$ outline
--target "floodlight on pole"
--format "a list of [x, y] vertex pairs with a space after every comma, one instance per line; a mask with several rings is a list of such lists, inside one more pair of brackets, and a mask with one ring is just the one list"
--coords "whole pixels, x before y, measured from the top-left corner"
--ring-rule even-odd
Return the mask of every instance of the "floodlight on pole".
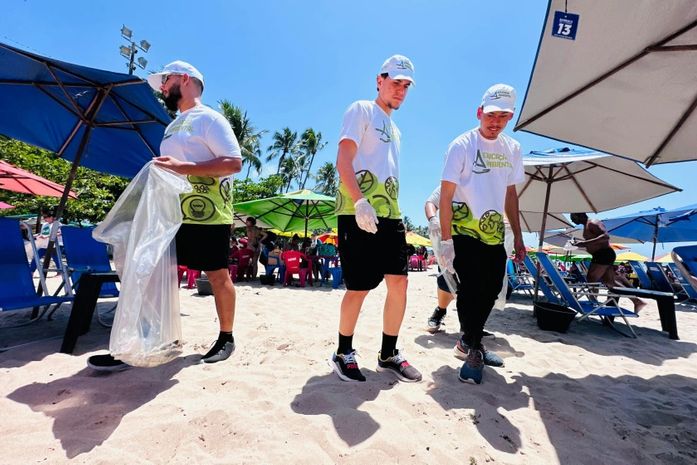
[[146, 40], [141, 40], [138, 44], [133, 37], [133, 31], [129, 28], [123, 25], [121, 29], [121, 36], [128, 41], [128, 46], [123, 45], [119, 47], [120, 53], [123, 56], [128, 59], [127, 68], [128, 66], [128, 74], [133, 74], [137, 66], [144, 70], [148, 62], [144, 57], [140, 57], [135, 61], [135, 54], [138, 53], [139, 48], [143, 53], [147, 53], [151, 46], [151, 44]]
[[125, 39], [131, 40], [133, 32], [133, 31], [124, 25], [123, 25], [121, 29], [121, 33], [122, 37], [127, 38]]

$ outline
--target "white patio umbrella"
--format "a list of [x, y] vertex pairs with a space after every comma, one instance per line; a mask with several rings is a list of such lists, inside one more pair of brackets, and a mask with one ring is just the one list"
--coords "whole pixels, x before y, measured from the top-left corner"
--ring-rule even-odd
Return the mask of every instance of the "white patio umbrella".
[[[550, 0], [549, 5], [531, 78], [516, 129], [638, 160], [648, 165], [697, 159], [697, 60], [697, 0], [589, 0], [570, 2], [563, 0]], [[557, 12], [564, 13], [567, 3], [571, 13], [578, 15], [574, 39], [559, 37], [560, 22], [554, 18]]]
[[523, 156], [523, 162], [526, 174], [526, 181], [516, 186], [519, 198], [519, 210], [524, 211], [540, 211], [544, 214], [539, 233], [539, 249], [543, 244], [547, 213], [552, 212], [598, 212], [612, 209], [660, 196], [680, 189], [661, 180], [647, 171], [634, 161], [593, 151], [564, 148], [544, 151], [534, 151]]
[[549, 211], [545, 217], [542, 212], [526, 211], [520, 211], [520, 220], [522, 232], [538, 232], [542, 230], [543, 216], [545, 220], [544, 230], [555, 230], [575, 227], [560, 213], [549, 213]]

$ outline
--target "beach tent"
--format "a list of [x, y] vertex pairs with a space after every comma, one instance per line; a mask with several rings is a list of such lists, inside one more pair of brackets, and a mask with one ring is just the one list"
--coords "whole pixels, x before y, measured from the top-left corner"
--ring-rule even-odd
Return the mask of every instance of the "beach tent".
[[431, 247], [432, 245], [430, 240], [412, 231], [408, 231], [406, 234], [406, 243], [416, 246], [422, 246]]
[[648, 165], [697, 159], [697, 90], [695, 86], [697, 39], [697, 3], [693, 0], [588, 0], [572, 2], [565, 0], [550, 0], [544, 21], [538, 50], [525, 98], [515, 129], [637, 160]]

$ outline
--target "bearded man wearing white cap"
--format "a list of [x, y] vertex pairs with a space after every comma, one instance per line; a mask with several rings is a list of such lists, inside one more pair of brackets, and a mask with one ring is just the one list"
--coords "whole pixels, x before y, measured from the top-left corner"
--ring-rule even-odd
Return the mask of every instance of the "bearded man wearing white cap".
[[360, 310], [367, 294], [384, 279], [387, 287], [387, 295], [384, 306], [382, 345], [377, 358], [377, 371], [390, 371], [399, 379], [406, 382], [421, 381], [421, 373], [409, 364], [396, 345], [406, 306], [407, 276], [407, 247], [404, 226], [398, 204], [400, 133], [391, 118], [392, 112], [400, 108], [414, 80], [414, 66], [406, 56], [394, 55], [384, 62], [376, 78], [378, 95], [374, 101], [362, 100], [354, 102], [345, 113], [341, 131], [336, 165], [340, 179], [336, 205], [340, 256], [344, 279], [347, 290], [341, 303], [338, 348], [328, 362], [342, 381], [366, 381], [356, 362], [356, 353], [352, 345], [354, 332]]
[[[215, 363], [229, 358], [235, 348], [232, 332], [236, 299], [235, 290], [228, 271], [228, 261], [231, 226], [233, 222], [232, 199], [232, 175], [241, 170], [241, 151], [234, 133], [228, 121], [218, 112], [202, 104], [201, 97], [204, 86], [204, 77], [194, 66], [182, 61], [175, 61], [165, 66], [163, 70], [148, 77], [148, 82], [153, 89], [162, 93], [167, 107], [172, 111], [179, 110], [179, 115], [166, 128], [160, 148], [161, 156], [154, 160], [154, 164], [187, 177], [193, 188], [192, 192], [181, 196], [181, 208], [184, 218], [176, 237], [177, 262], [193, 270], [205, 271], [213, 291], [220, 330], [217, 340], [200, 361], [204, 363]], [[127, 367], [122, 362], [108, 355], [91, 356], [88, 365], [95, 369], [103, 371], [115, 371]]]
[[504, 246], [504, 214], [508, 218], [513, 235], [516, 261], [522, 261], [525, 251], [519, 222], [518, 199], [515, 185], [525, 180], [519, 142], [501, 132], [514, 115], [516, 94], [512, 86], [497, 84], [487, 89], [477, 110], [479, 126], [460, 135], [448, 147], [441, 179], [441, 193], [439, 213], [442, 234], [441, 259], [449, 271], [458, 273], [459, 283], [456, 305], [463, 334], [454, 349], [456, 357], [465, 361], [459, 373], [459, 379], [464, 382], [482, 383], [483, 365], [503, 366], [503, 360], [497, 355], [485, 349], [481, 342], [484, 326], [502, 286], [507, 256]]

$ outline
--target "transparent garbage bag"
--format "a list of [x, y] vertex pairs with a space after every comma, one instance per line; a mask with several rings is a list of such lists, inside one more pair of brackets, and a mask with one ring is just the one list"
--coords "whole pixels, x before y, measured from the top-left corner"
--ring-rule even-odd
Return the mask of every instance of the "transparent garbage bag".
[[447, 271], [445, 267], [442, 262], [440, 251], [441, 233], [437, 230], [430, 230], [429, 235], [431, 240], [433, 251], [441, 271], [440, 273], [443, 277], [446, 283], [446, 284], [453, 296], [456, 296], [458, 287], [457, 286], [457, 282], [453, 274]]
[[[502, 287], [492, 309], [504, 310], [507, 301], [506, 297], [509, 283], [506, 269], [504, 272]], [[514, 249], [514, 237], [513, 232], [509, 224], [505, 222], [505, 227], [504, 246], [507, 257], [510, 257]]]
[[179, 195], [191, 191], [191, 185], [183, 178], [169, 171], [159, 168], [150, 162], [132, 180], [104, 220], [93, 232], [94, 239], [113, 245], [115, 267], [121, 282], [121, 289], [111, 333], [109, 348], [112, 356], [134, 366], [151, 367], [169, 362], [181, 353], [181, 328], [176, 265], [176, 252], [174, 238], [182, 222]]

